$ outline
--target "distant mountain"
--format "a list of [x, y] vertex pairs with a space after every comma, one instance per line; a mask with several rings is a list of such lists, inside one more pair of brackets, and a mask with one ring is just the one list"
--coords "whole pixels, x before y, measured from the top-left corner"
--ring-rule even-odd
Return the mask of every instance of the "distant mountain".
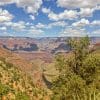
[[[23, 37], [24, 38], [20, 37], [0, 37], [0, 44], [4, 46], [3, 47], [9, 50], [14, 51], [24, 51], [28, 52], [37, 51], [46, 51], [50, 52], [55, 49], [58, 50], [56, 49], [60, 50], [59, 49], [65, 50], [66, 47], [64, 47], [64, 44], [66, 44], [66, 41], [69, 40], [70, 37], [51, 37], [37, 38], [29, 38], [25, 37], [27, 38]], [[90, 39], [92, 44], [95, 43], [96, 43], [100, 42], [100, 38], [98, 37], [91, 37]], [[60, 45], [60, 49], [59, 47]]]
[[100, 37], [91, 37], [90, 40], [91, 40], [91, 44], [93, 44], [100, 43]]
[[4, 48], [11, 51], [28, 51], [26, 52], [37, 51], [38, 49], [38, 48], [36, 44], [29, 43], [28, 46], [28, 47], [19, 46], [18, 44], [15, 44], [13, 48], [10, 48], [6, 46], [8, 45], [3, 45]]
[[[25, 58], [27, 58], [27, 60], [40, 59], [44, 60], [48, 62], [49, 62], [54, 54], [62, 52], [68, 52], [70, 51], [70, 47], [67, 43], [67, 41], [71, 38], [69, 37], [50, 37], [36, 38], [20, 37], [0, 37], [0, 45], [4, 47], [2, 48], [4, 48], [15, 53], [16, 53]], [[98, 37], [91, 37], [90, 40], [91, 44], [95, 44], [100, 43], [100, 38]], [[80, 38], [78, 37], [73, 37], [76, 38]], [[28, 56], [29, 55], [31, 56]]]
[[51, 53], [55, 54], [53, 53], [64, 52], [69, 52], [70, 50], [70, 46], [66, 43], [61, 43], [61, 45], [60, 43], [58, 47], [53, 49], [51, 52]]

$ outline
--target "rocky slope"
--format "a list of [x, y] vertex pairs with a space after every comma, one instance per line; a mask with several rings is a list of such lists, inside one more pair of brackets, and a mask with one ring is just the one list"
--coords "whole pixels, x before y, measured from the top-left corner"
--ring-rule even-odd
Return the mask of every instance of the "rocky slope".
[[0, 100], [41, 100], [39, 99], [44, 98], [43, 95], [44, 91], [35, 85], [33, 83], [32, 79], [27, 75], [19, 69], [12, 64], [13, 63], [6, 62], [6, 59], [4, 58], [0, 58]]
[[19, 56], [19, 54], [16, 54], [3, 48], [4, 47], [0, 47], [0, 58], [2, 58], [6, 60], [4, 61], [11, 63], [12, 64], [17, 68], [31, 77], [33, 82], [35, 83], [33, 84], [40, 86], [40, 87], [44, 85], [43, 81], [42, 80], [41, 74], [41, 70], [39, 70], [39, 67], [37, 70], [38, 65], [36, 68], [36, 65], [35, 65], [29, 61], [28, 61], [25, 59]]

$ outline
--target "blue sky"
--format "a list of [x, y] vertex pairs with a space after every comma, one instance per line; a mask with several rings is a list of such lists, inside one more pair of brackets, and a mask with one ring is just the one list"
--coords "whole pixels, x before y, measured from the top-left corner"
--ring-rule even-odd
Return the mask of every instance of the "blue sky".
[[33, 37], [48, 37], [73, 36], [86, 36], [84, 35], [95, 36], [100, 37], [100, 0], [0, 0], [0, 36], [14, 36]]

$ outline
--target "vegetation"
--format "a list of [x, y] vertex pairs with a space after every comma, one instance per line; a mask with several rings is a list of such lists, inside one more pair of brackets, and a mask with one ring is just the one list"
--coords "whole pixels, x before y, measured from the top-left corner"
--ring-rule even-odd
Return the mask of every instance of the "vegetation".
[[43, 94], [46, 93], [44, 89], [44, 92], [40, 87], [36, 87], [33, 83], [32, 79], [20, 70], [13, 65], [13, 64], [6, 62], [4, 58], [0, 58], [0, 100], [36, 100], [37, 97], [37, 100], [43, 99], [45, 95]]
[[27, 94], [22, 92], [18, 92], [16, 95], [16, 100], [29, 100], [30, 99], [28, 95]]
[[60, 55], [59, 54], [56, 58], [56, 65], [57, 69], [59, 72], [59, 76], [53, 81], [51, 91], [52, 89], [53, 93], [52, 100], [100, 100], [100, 56], [99, 54], [95, 54], [90, 51], [89, 50], [89, 39], [90, 38], [86, 37], [79, 40], [78, 38], [77, 40], [71, 39], [69, 42], [69, 43], [71, 47], [72, 53], [67, 57]]
[[[96, 52], [96, 50], [91, 50], [89, 47], [89, 38], [87, 37], [79, 39], [78, 39], [70, 39], [67, 44], [71, 52], [66, 54], [60, 54], [56, 56], [56, 61], [50, 64], [45, 63], [40, 60], [34, 60], [32, 63], [34, 67], [32, 67], [31, 72], [34, 72], [34, 70], [36, 71], [35, 76], [40, 78], [42, 78], [37, 81], [41, 83], [43, 81], [45, 82], [43, 84], [47, 82], [46, 87], [45, 84], [43, 88], [39, 87], [41, 85], [34, 84], [32, 79], [10, 62], [6, 62], [8, 61], [4, 58], [0, 58], [0, 100], [100, 100], [100, 54], [100, 50], [98, 47]], [[29, 75], [31, 76], [30, 74], [34, 74], [29, 72]], [[42, 74], [38, 74], [39, 71]], [[43, 70], [43, 74], [42, 72]]]

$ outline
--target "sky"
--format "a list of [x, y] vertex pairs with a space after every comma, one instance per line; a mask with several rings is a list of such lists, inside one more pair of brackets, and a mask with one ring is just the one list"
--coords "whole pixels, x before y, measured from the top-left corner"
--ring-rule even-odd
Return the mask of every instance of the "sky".
[[91, 36], [100, 37], [100, 0], [0, 0], [0, 36], [9, 36], [32, 37], [54, 37], [79, 36], [87, 36], [85, 35]]

